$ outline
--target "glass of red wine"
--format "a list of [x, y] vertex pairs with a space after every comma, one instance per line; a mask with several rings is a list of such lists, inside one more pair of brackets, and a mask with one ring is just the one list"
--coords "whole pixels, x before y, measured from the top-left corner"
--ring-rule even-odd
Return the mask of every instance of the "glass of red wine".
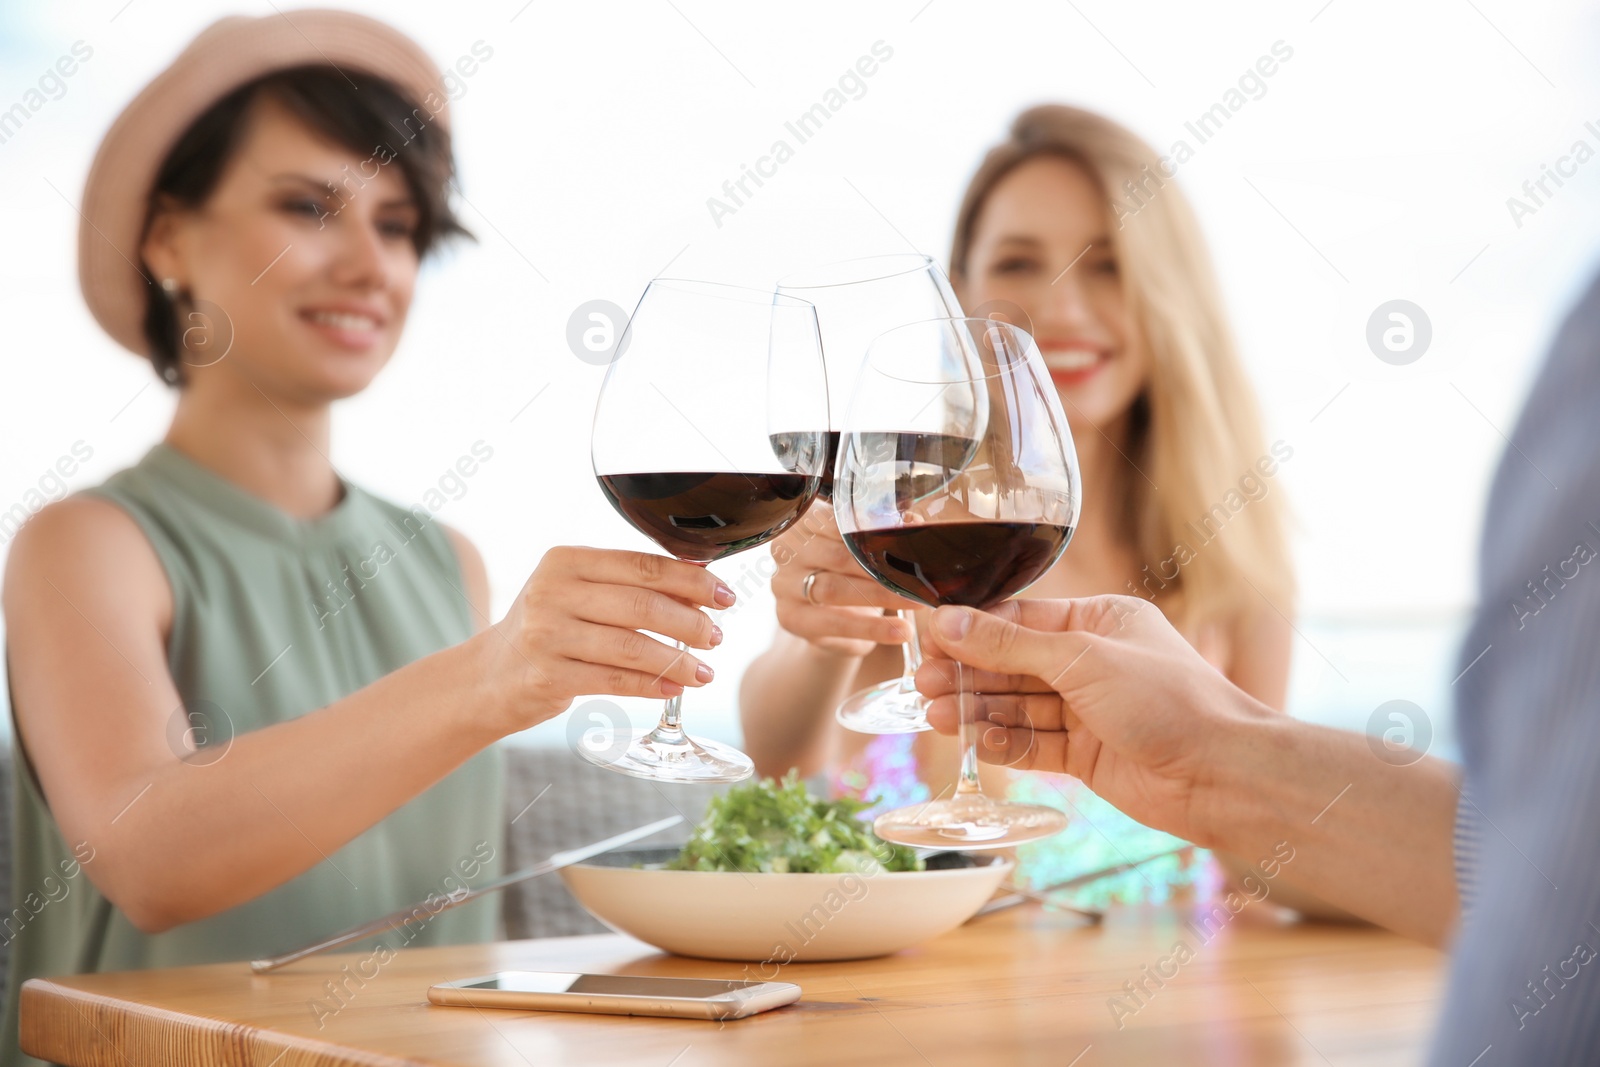
[[[831, 501], [842, 419], [871, 340], [894, 326], [931, 318], [964, 314], [945, 274], [931, 258], [918, 252], [851, 259], [789, 274], [778, 283], [778, 290], [816, 305], [829, 388], [832, 423], [829, 434], [828, 463], [819, 497]], [[904, 667], [900, 677], [853, 694], [835, 711], [839, 723], [861, 733], [906, 733], [928, 730], [924, 703], [913, 682], [920, 660], [913, 611], [897, 613], [911, 627], [912, 637], [903, 647]]]
[[[775, 292], [692, 280], [656, 279], [649, 284], [626, 328], [601, 389], [592, 434], [593, 468], [606, 498], [628, 522], [678, 559], [704, 565], [771, 540], [799, 519], [815, 499], [827, 461], [827, 390], [814, 307], [804, 300]], [[723, 743], [688, 738], [681, 727], [680, 696], [673, 696], [654, 729], [642, 733], [621, 729], [591, 731], [578, 751], [591, 762], [634, 777], [673, 782], [732, 782], [751, 776], [754, 767], [748, 756]]]
[[[883, 586], [923, 604], [991, 608], [1026, 588], [1055, 565], [1076, 526], [1082, 500], [1076, 454], [1056, 390], [1032, 338], [1017, 327], [993, 319], [943, 318], [893, 328], [872, 342], [844, 421], [834, 492], [835, 519], [853, 556]], [[978, 778], [978, 727], [969, 690], [970, 671], [958, 664], [961, 764], [953, 795], [883, 813], [873, 827], [882, 839], [906, 845], [969, 849], [1004, 847], [1054, 834], [1066, 827], [1065, 814], [1047, 806], [998, 802], [984, 795]]]

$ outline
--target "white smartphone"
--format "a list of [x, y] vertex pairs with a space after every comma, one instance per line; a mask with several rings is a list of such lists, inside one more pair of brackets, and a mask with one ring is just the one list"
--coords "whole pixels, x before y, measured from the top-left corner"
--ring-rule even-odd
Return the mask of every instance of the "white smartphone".
[[523, 971], [503, 971], [496, 974], [441, 983], [429, 988], [428, 999], [437, 1005], [485, 1007], [724, 1020], [741, 1018], [795, 1002], [802, 994], [800, 987], [791, 983], [734, 981], [670, 977]]

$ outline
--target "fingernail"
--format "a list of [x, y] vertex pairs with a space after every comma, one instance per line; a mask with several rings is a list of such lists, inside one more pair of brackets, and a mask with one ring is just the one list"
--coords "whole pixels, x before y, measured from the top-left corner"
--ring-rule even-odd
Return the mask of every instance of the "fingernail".
[[707, 665], [702, 663], [696, 667], [695, 676], [698, 681], [703, 684], [710, 682], [714, 676], [713, 670]]
[[711, 630], [710, 643], [713, 648], [721, 644], [724, 638], [723, 630], [717, 624], [713, 624]]
[[734, 604], [737, 598], [733, 590], [724, 583], [718, 582], [714, 592], [714, 601], [718, 606], [726, 608]]
[[970, 611], [962, 608], [941, 608], [936, 614], [935, 622], [941, 636], [947, 639], [957, 641], [962, 640], [970, 631], [972, 620]]
[[663, 694], [668, 697], [672, 697], [680, 695], [684, 692], [684, 686], [673, 682], [664, 681], [660, 683], [660, 688]]

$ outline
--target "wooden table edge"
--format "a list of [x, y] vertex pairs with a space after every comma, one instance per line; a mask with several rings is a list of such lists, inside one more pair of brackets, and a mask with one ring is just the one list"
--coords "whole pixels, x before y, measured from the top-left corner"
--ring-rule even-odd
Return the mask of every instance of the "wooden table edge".
[[[159, 1047], [181, 1032], [185, 1047], [159, 1062], [172, 1065], [209, 1064], [244, 1067], [325, 1067], [358, 1064], [362, 1067], [430, 1067], [422, 1061], [380, 1054], [301, 1035], [279, 1033], [191, 1012], [178, 1012], [79, 990], [43, 977], [25, 981], [19, 995], [20, 1030], [18, 1043], [24, 1053], [54, 1063], [72, 1064], [76, 1067], [128, 1067], [128, 1061], [118, 1046]], [[85, 1020], [96, 1037], [87, 1044], [73, 1037], [82, 1035]], [[102, 1023], [110, 1024], [115, 1040]]]

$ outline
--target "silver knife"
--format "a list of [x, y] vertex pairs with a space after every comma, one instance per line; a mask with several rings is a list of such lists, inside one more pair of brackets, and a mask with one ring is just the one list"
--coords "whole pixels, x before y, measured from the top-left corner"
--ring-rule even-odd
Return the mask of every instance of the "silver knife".
[[[1192, 850], [1195, 846], [1189, 845], [1165, 851], [1132, 861], [1126, 861], [1086, 873], [1064, 881], [1036, 889], [1025, 890], [1013, 887], [1007, 895], [995, 897], [980, 908], [971, 918], [976, 918], [1031, 901], [1044, 901], [1047, 894], [1073, 888], [1125, 872], [1162, 858], [1175, 855]], [[1084, 909], [1067, 909], [1077, 911]]]
[[312, 955], [391, 928], [398, 930], [404, 921], [413, 918], [420, 908], [431, 916], [495, 892], [642, 839], [683, 822], [682, 816], [674, 815], [579, 848], [553, 854], [541, 863], [458, 895], [446, 894], [429, 900], [443, 900], [443, 905], [435, 906], [426, 901], [400, 909], [390, 914], [361, 924], [327, 938], [288, 953], [252, 961], [250, 965], [254, 973], [265, 973]]

